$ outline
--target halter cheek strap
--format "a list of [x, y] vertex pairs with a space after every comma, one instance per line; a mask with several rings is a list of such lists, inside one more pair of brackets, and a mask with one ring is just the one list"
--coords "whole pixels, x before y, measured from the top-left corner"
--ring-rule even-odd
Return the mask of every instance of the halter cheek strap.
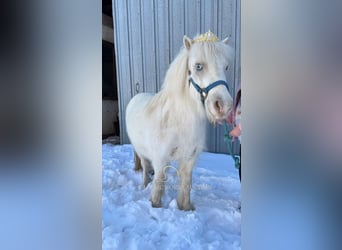
[[228, 92], [229, 92], [229, 88], [227, 82], [223, 80], [219, 80], [212, 83], [208, 86], [206, 88], [202, 88], [195, 82], [191, 76], [189, 78], [189, 85], [190, 87], [190, 82], [197, 91], [200, 95], [201, 97], [201, 101], [204, 105], [204, 103], [210, 90], [216, 87], [216, 86], [223, 85], [226, 87]]

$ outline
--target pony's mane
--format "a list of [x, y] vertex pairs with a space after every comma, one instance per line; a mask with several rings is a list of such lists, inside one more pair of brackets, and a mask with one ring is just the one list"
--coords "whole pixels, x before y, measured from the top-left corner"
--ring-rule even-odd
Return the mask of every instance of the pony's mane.
[[161, 92], [170, 94], [185, 95], [188, 89], [186, 84], [188, 80], [188, 51], [184, 48], [182, 48], [178, 55], [176, 57], [171, 64], [168, 70], [167, 70], [163, 85], [162, 84]]
[[187, 84], [188, 78], [188, 51], [183, 47], [180, 52], [172, 62], [169, 68], [166, 73], [163, 84], [160, 91], [153, 97], [150, 103], [149, 107], [150, 111], [154, 110], [157, 106], [164, 105], [167, 99], [175, 97], [184, 99], [188, 95], [189, 89]]

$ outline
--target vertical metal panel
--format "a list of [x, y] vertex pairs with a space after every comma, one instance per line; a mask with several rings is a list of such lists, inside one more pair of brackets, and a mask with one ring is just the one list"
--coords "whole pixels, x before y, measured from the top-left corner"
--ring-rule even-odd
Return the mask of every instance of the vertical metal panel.
[[156, 74], [157, 70], [156, 59], [156, 51], [155, 40], [156, 34], [154, 25], [156, 24], [155, 15], [154, 1], [141, 1], [141, 34], [142, 40], [141, 49], [144, 54], [142, 58], [143, 72], [144, 77], [143, 79], [144, 91], [153, 93], [157, 92], [157, 88], [156, 83], [157, 79]]
[[156, 34], [156, 50], [157, 58], [156, 56], [157, 78], [157, 90], [159, 90], [162, 83], [170, 62], [170, 39], [169, 32], [169, 5], [168, 1], [155, 1], [156, 9], [155, 7], [156, 14], [155, 12], [156, 20], [154, 26]]
[[119, 116], [119, 121], [121, 134], [120, 136], [121, 142], [128, 142], [128, 137], [125, 129], [126, 125], [124, 117], [125, 113], [124, 111], [130, 98], [132, 92], [131, 85], [131, 79], [130, 54], [129, 41], [130, 37], [126, 35], [129, 28], [128, 17], [128, 9], [126, 1], [119, 1], [113, 0], [113, 10], [116, 10], [113, 16], [114, 18], [114, 38], [115, 44], [116, 66], [117, 78], [118, 86]]
[[129, 42], [129, 46], [130, 60], [131, 62], [130, 66], [131, 78], [131, 82], [127, 83], [131, 85], [135, 95], [138, 92], [144, 92], [144, 83], [143, 79], [144, 77], [143, 62], [140, 58], [144, 58], [144, 52], [142, 49], [142, 39], [141, 34], [142, 30], [141, 23], [141, 15], [140, 4], [139, 2], [135, 3], [132, 1], [127, 1], [129, 26], [126, 32], [127, 32], [130, 38]]
[[[189, 1], [185, 1], [184, 7], [185, 15], [185, 33], [188, 37], [192, 37], [200, 33], [200, 0], [187, 0]], [[195, 15], [191, 15], [192, 11]]]
[[185, 17], [184, 0], [173, 0], [169, 2], [171, 5], [169, 9], [170, 11], [169, 15], [170, 25], [170, 40], [172, 60], [175, 58], [179, 51], [182, 46], [183, 37], [185, 33]]
[[[190, 37], [205, 32], [210, 29], [222, 39], [228, 36], [232, 39], [231, 43], [239, 50], [237, 46], [239, 39], [236, 35], [238, 24], [236, 17], [239, 0], [151, 0], [147, 1], [139, 0], [113, 0], [114, 32], [118, 80], [119, 96], [121, 143], [129, 143], [126, 131], [125, 116], [125, 109], [129, 101], [136, 93], [136, 83], [139, 83], [140, 91], [157, 92], [160, 88], [169, 65], [178, 53], [182, 45], [182, 41], [185, 34]], [[223, 139], [224, 132], [222, 127], [213, 128], [208, 124], [207, 150], [214, 152], [227, 152]], [[231, 87], [235, 90], [238, 69], [233, 65], [227, 77]], [[235, 64], [239, 66], [239, 58]]]

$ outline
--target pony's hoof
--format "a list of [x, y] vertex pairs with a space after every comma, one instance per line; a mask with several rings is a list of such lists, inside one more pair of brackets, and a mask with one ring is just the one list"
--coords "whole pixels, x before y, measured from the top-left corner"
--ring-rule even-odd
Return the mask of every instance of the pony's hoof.
[[148, 184], [149, 186], [150, 180], [149, 182], [143, 183], [141, 186], [142, 190], [143, 189], [147, 188]]
[[161, 202], [156, 203], [152, 202], [152, 207], [157, 208], [161, 208], [162, 206]]
[[187, 204], [178, 204], [180, 203], [177, 204], [179, 209], [182, 210], [187, 211], [191, 211], [195, 210], [194, 204], [193, 206], [191, 203]]

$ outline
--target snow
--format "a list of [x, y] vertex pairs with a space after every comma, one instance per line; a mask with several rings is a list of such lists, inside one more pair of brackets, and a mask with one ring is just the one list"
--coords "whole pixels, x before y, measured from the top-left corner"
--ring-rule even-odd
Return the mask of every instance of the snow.
[[142, 189], [142, 174], [134, 172], [133, 149], [131, 145], [121, 145], [103, 144], [102, 149], [102, 249], [188, 249], [241, 249], [240, 243], [241, 229], [240, 194], [240, 183], [237, 169], [235, 169], [233, 161], [229, 155], [202, 152], [193, 171], [191, 200], [196, 209], [192, 211], [182, 211], [178, 209], [176, 200], [177, 194], [176, 190], [178, 178], [175, 164], [167, 168], [167, 175], [165, 195], [162, 200], [163, 208], [152, 208], [149, 200], [151, 188], [151, 183], [146, 189]]

